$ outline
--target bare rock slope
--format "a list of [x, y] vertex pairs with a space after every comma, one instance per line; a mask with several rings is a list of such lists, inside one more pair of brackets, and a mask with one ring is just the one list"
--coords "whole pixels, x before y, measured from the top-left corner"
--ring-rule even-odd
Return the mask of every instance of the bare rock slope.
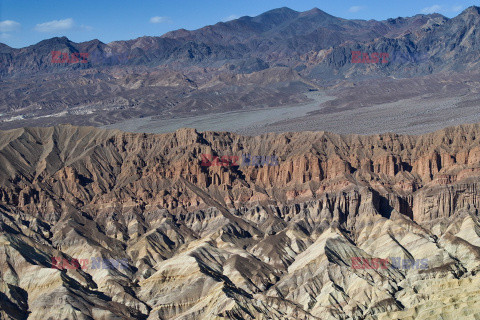
[[[186, 129], [163, 135], [137, 134], [70, 126], [16, 129], [0, 132], [0, 319], [439, 319], [475, 319], [479, 317], [480, 228], [478, 210], [480, 206], [480, 124], [449, 128], [421, 136], [377, 135], [373, 136], [339, 135], [323, 132], [282, 133], [250, 137], [223, 132], [202, 132]], [[278, 157], [278, 166], [201, 166], [202, 154], [240, 157], [244, 154]], [[70, 262], [59, 267], [57, 260]], [[353, 263], [362, 257], [361, 267]], [[372, 261], [386, 261], [381, 267]], [[414, 261], [414, 268], [404, 264]]]
[[[422, 91], [454, 97], [466, 98], [455, 87], [459, 86], [478, 100], [478, 71], [480, 51], [479, 44], [480, 7], [472, 6], [450, 19], [438, 14], [418, 15], [378, 21], [350, 20], [332, 16], [316, 8], [301, 13], [287, 8], [274, 9], [254, 17], [247, 16], [190, 31], [182, 29], [170, 32], [160, 37], [142, 37], [129, 40], [104, 43], [96, 39], [85, 42], [76, 43], [64, 37], [47, 39], [25, 48], [12, 48], [0, 42], [0, 129], [8, 129], [29, 126], [49, 126], [67, 122], [76, 125], [104, 125], [145, 117], [173, 118], [290, 105], [307, 101], [304, 93], [314, 90], [348, 88], [347, 95], [352, 95], [350, 88], [361, 85], [360, 98], [373, 91], [366, 101], [354, 99], [343, 100], [343, 93], [330, 107], [353, 109], [418, 95]], [[354, 52], [362, 53], [362, 60], [353, 59]], [[414, 79], [403, 82], [396, 79]], [[387, 58], [378, 60], [378, 55]]]

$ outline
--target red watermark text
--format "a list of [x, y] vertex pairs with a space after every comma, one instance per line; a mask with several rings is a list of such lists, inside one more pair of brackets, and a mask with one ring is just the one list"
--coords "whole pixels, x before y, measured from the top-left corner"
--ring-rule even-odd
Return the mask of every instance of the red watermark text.
[[62, 52], [60, 51], [52, 51], [51, 54], [52, 55], [51, 60], [52, 63], [87, 63], [88, 59], [89, 53], [70, 53], [72, 54]]
[[381, 63], [388, 63], [389, 54], [385, 52], [384, 53], [374, 52], [370, 54], [365, 52], [357, 51], [352, 51], [352, 58], [351, 62], [354, 63], [379, 63], [381, 58]]

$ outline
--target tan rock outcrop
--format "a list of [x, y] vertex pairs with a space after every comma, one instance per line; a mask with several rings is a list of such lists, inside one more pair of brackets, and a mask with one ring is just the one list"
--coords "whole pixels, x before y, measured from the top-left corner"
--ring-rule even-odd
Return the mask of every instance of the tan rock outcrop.
[[[377, 135], [373, 136], [339, 135], [323, 132], [269, 134], [253, 137], [185, 129], [165, 135], [137, 134], [82, 127], [29, 128], [0, 132], [0, 286], [2, 294], [0, 317], [10, 319], [275, 319], [420, 318], [450, 317], [456, 313], [474, 318], [479, 316], [476, 298], [480, 260], [480, 226], [478, 212], [480, 205], [480, 128], [479, 124], [456, 127], [421, 136]], [[219, 156], [246, 155], [278, 156], [279, 166], [201, 166], [201, 153]], [[124, 269], [118, 264], [100, 268], [71, 269], [59, 270], [52, 267], [52, 257], [61, 257], [68, 260], [97, 258], [128, 261]], [[388, 259], [388, 268], [352, 268], [352, 257], [367, 260]], [[392, 258], [428, 262], [428, 268], [394, 268]]]

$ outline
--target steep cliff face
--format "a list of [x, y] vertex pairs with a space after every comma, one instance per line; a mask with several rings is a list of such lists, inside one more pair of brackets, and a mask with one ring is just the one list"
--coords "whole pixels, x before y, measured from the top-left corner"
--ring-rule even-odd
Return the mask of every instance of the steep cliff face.
[[[403, 136], [387, 134], [373, 136], [339, 135], [323, 132], [270, 134], [254, 137], [186, 129], [165, 135], [135, 134], [84, 127], [65, 126], [17, 129], [0, 133], [0, 284], [4, 297], [0, 302], [2, 317], [16, 319], [79, 318], [220, 319], [323, 319], [415, 317], [424, 319], [450, 315], [455, 309], [470, 317], [478, 316], [478, 272], [480, 264], [480, 227], [478, 216], [480, 201], [480, 124], [449, 128], [422, 136]], [[245, 166], [241, 156], [277, 157], [279, 165]], [[220, 160], [238, 157], [238, 165], [202, 165], [203, 155], [218, 156]], [[353, 263], [358, 257], [370, 262], [387, 258], [387, 265], [358, 268]], [[112, 259], [106, 268], [94, 268], [93, 258]], [[52, 257], [71, 262], [60, 271]], [[84, 269], [75, 266], [71, 259], [89, 260]], [[398, 267], [397, 258], [406, 263], [414, 260], [415, 267]], [[426, 262], [427, 268], [418, 268], [420, 261]]]
[[[370, 189], [383, 214], [387, 214], [388, 205], [419, 222], [448, 217], [458, 208], [470, 204], [479, 206], [475, 179], [480, 173], [480, 125], [465, 125], [421, 136], [403, 136], [388, 134], [374, 136], [340, 135], [322, 132], [271, 134], [253, 137], [225, 133], [203, 132], [187, 129], [164, 135], [134, 134], [83, 127], [61, 126], [49, 128], [33, 128], [4, 131], [1, 136], [0, 199], [6, 204], [33, 211], [52, 220], [55, 210], [48, 209], [64, 202], [98, 211], [103, 208], [129, 204], [160, 206], [173, 211], [192, 211], [209, 205], [197, 188], [206, 192], [215, 200], [229, 209], [255, 204], [259, 201], [274, 203], [320, 198], [324, 195], [347, 189], [359, 190]], [[279, 163], [256, 166], [242, 164], [242, 155], [276, 157]], [[210, 161], [211, 166], [202, 165], [202, 154], [212, 157], [238, 157], [235, 164]]]

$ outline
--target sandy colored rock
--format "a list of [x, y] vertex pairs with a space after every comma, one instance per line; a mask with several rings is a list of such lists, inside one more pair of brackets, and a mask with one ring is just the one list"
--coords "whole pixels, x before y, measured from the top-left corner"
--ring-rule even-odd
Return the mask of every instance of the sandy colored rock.
[[[449, 128], [423, 136], [377, 135], [373, 136], [339, 135], [323, 132], [271, 134], [253, 137], [185, 129], [165, 135], [135, 134], [84, 127], [65, 126], [17, 129], [0, 133], [0, 285], [2, 295], [0, 306], [2, 319], [378, 319], [478, 318], [478, 272], [480, 268], [479, 178], [480, 172], [480, 124]], [[240, 157], [244, 154], [279, 157], [279, 166], [202, 166], [201, 154]], [[52, 269], [52, 257], [88, 261], [84, 268]], [[353, 268], [355, 258], [361, 258], [363, 268]], [[372, 264], [379, 259], [386, 259], [384, 267]]]

